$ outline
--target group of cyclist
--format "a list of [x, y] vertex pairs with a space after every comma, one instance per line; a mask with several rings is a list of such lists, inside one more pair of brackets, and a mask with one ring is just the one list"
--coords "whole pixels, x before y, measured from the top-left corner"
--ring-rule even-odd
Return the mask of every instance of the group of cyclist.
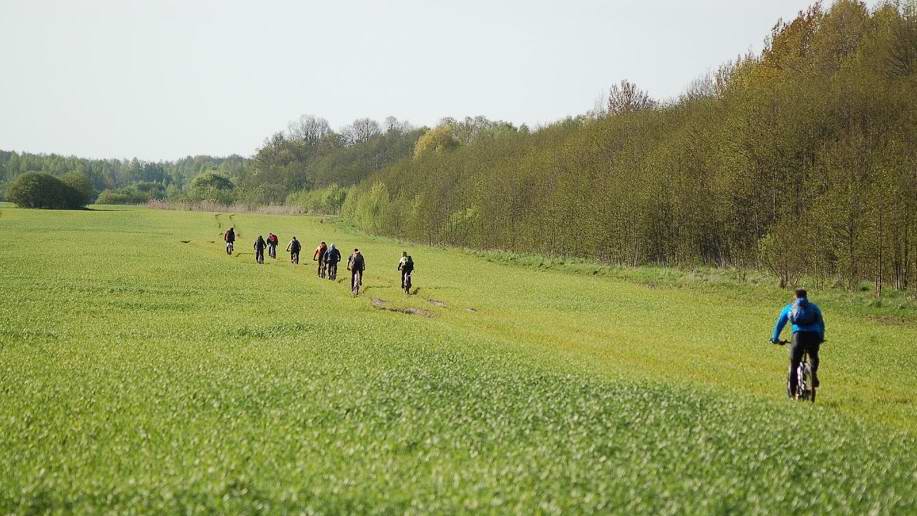
[[[795, 299], [781, 310], [769, 341], [775, 344], [790, 344], [787, 389], [789, 398], [798, 398], [798, 379], [797, 370], [807, 355], [811, 373], [811, 387], [816, 388], [821, 385], [817, 374], [819, 365], [819, 348], [824, 341], [825, 327], [823, 315], [818, 306], [808, 300], [806, 289], [796, 289]], [[312, 260], [318, 263], [317, 275], [321, 278], [336, 280], [338, 264], [341, 260], [341, 254], [334, 244], [327, 246], [323, 240], [314, 251]], [[356, 247], [348, 258], [347, 270], [351, 271], [351, 290], [355, 295], [359, 293], [366, 264], [362, 254]], [[260, 234], [254, 244], [256, 260], [259, 264], [264, 262], [264, 251], [266, 247], [271, 257], [276, 259], [277, 235], [270, 232], [266, 241]], [[401, 273], [401, 289], [410, 294], [414, 265], [412, 257], [403, 252], [396, 269]], [[287, 248], [292, 263], [298, 264], [301, 245], [294, 235]], [[228, 254], [232, 253], [235, 236], [234, 228], [229, 228], [224, 237]], [[787, 323], [791, 324], [792, 336], [790, 341], [781, 341], [780, 336]]]
[[[256, 262], [260, 264], [264, 264], [264, 254], [266, 249], [271, 258], [276, 259], [277, 255], [277, 248], [279, 244], [279, 237], [273, 233], [269, 233], [266, 240], [262, 235], [258, 236], [253, 245]], [[286, 249], [290, 254], [292, 263], [298, 264], [299, 260], [299, 253], [301, 249], [301, 245], [294, 235]], [[226, 243], [226, 248], [227, 254], [231, 254], [233, 251], [235, 236], [234, 228], [231, 227], [224, 235], [224, 239]]]
[[[336, 281], [338, 265], [342, 260], [342, 254], [333, 242], [329, 247], [323, 240], [315, 249], [313, 253], [313, 261], [318, 262], [317, 273], [319, 278]], [[365, 259], [358, 247], [354, 249], [348, 258], [346, 269], [351, 272], [351, 290], [354, 295], [358, 295], [362, 284], [362, 277], [366, 267]], [[276, 250], [279, 243], [279, 237], [273, 233], [269, 233], [267, 239], [259, 235], [253, 245], [257, 264], [264, 264], [264, 252], [266, 248], [269, 256], [276, 259]], [[403, 252], [396, 269], [401, 273], [401, 289], [410, 294], [414, 265], [412, 257]], [[290, 254], [290, 263], [299, 264], [300, 254], [303, 245], [294, 235], [285, 250]], [[231, 226], [224, 234], [227, 254], [232, 254], [236, 237], [235, 229]]]

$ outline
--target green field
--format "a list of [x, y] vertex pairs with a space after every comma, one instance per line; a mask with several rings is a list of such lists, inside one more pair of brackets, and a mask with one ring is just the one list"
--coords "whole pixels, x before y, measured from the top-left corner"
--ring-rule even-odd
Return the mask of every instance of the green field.
[[[0, 215], [0, 512], [386, 512], [558, 512], [917, 513], [917, 317], [907, 305], [872, 313], [839, 293], [811, 294], [827, 315], [828, 341], [823, 348], [822, 384], [817, 405], [788, 402], [783, 394], [787, 351], [766, 344], [775, 316], [790, 294], [762, 285], [656, 282], [588, 272], [585, 265], [546, 267], [516, 264], [456, 250], [411, 246], [418, 294], [409, 298], [399, 291], [396, 264], [403, 245], [391, 240], [369, 237], [316, 218], [115, 208], [68, 212], [20, 210], [5, 206]], [[363, 249], [367, 262], [364, 296], [350, 297], [344, 267], [337, 283], [316, 278], [310, 258], [318, 239]], [[283, 258], [256, 266], [249, 242], [267, 231], [303, 239], [306, 265], [294, 266]], [[235, 257], [225, 256], [219, 235], [231, 223], [241, 232]], [[387, 309], [417, 308], [417, 315]]]

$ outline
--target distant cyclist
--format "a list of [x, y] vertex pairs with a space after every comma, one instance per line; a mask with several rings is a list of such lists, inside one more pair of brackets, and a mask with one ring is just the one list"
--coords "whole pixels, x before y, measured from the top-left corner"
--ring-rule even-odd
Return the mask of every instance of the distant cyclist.
[[365, 260], [358, 248], [355, 248], [348, 261], [347, 269], [351, 271], [351, 290], [354, 295], [358, 295], [362, 281], [362, 276], [365, 269]]
[[279, 244], [279, 238], [276, 234], [270, 233], [267, 239], [268, 254], [271, 258], [276, 259], [276, 251]]
[[784, 307], [779, 316], [773, 331], [771, 342], [776, 344], [780, 342], [780, 335], [788, 321], [792, 326], [792, 336], [791, 340], [788, 391], [790, 398], [796, 392], [797, 384], [797, 377], [796, 372], [802, 360], [803, 355], [809, 353], [811, 367], [813, 387], [819, 387], [817, 372], [819, 365], [819, 348], [824, 339], [824, 320], [821, 311], [817, 305], [808, 301], [806, 289], [796, 289], [794, 302]]
[[295, 264], [299, 264], [299, 256], [301, 249], [301, 244], [294, 235], [286, 248], [286, 250], [290, 253], [290, 257], [291, 263]]
[[224, 234], [224, 241], [226, 244], [226, 250], [227, 254], [231, 255], [233, 251], [234, 246], [234, 242], [236, 238], [235, 232], [233, 227], [230, 227]]
[[313, 256], [313, 260], [318, 262], [318, 275], [321, 279], [325, 277], [325, 255], [328, 249], [326, 244], [323, 240], [315, 250]]
[[412, 275], [414, 268], [414, 263], [411, 256], [410, 257], [405, 250], [402, 255], [397, 268], [401, 273], [401, 287], [406, 293], [410, 294]]
[[332, 242], [325, 254], [325, 261], [327, 272], [327, 276], [329, 280], [336, 280], [337, 266], [341, 260], [341, 256], [340, 252]]
[[266, 241], [260, 234], [255, 241], [254, 246], [256, 261], [259, 265], [264, 263], [264, 252], [266, 245]]

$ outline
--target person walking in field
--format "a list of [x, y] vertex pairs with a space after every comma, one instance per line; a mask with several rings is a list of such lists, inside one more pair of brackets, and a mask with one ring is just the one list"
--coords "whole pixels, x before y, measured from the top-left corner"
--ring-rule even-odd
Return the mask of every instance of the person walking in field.
[[341, 259], [340, 251], [337, 248], [333, 242], [325, 253], [325, 258], [326, 270], [328, 279], [333, 281], [336, 280], [337, 266]]
[[276, 251], [279, 244], [279, 238], [276, 234], [270, 233], [267, 239], [268, 254], [271, 258], [276, 259]]
[[266, 242], [260, 234], [255, 241], [254, 246], [256, 261], [259, 265], [264, 263], [264, 251], [266, 246]]
[[226, 245], [226, 252], [229, 256], [232, 254], [236, 237], [233, 227], [230, 227], [224, 234], [224, 241]]
[[788, 322], [792, 324], [792, 336], [790, 350], [790, 358], [788, 381], [788, 393], [791, 398], [796, 393], [798, 380], [796, 372], [805, 353], [809, 353], [813, 387], [818, 387], [820, 383], [817, 374], [819, 363], [819, 348], [824, 339], [825, 326], [822, 313], [818, 306], [808, 301], [806, 289], [796, 289], [795, 294], [795, 300], [783, 308], [779, 315], [771, 337], [771, 342], [776, 344], [781, 342], [780, 335], [783, 329]]
[[351, 290], [353, 295], [358, 295], [362, 282], [362, 276], [365, 269], [365, 260], [359, 249], [355, 248], [351, 256], [349, 257], [347, 269], [351, 271]]
[[299, 256], [301, 249], [301, 244], [294, 235], [288, 245], [286, 249], [290, 254], [291, 263], [295, 264], [299, 264]]
[[318, 269], [317, 273], [320, 278], [325, 278], [326, 267], [325, 260], [325, 255], [328, 249], [326, 244], [323, 240], [315, 250], [313, 256], [313, 261], [318, 261]]
[[408, 294], [410, 294], [412, 275], [414, 268], [414, 263], [411, 256], [408, 255], [404, 250], [402, 256], [398, 264], [397, 270], [401, 271], [401, 288]]

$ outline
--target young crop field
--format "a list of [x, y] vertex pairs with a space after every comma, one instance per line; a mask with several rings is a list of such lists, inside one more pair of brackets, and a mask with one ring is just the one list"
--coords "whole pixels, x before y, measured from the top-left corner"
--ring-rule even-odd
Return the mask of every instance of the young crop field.
[[[816, 405], [787, 401], [784, 391], [788, 352], [767, 342], [776, 315], [791, 295], [765, 284], [652, 281], [588, 270], [588, 264], [545, 267], [458, 250], [418, 246], [367, 236], [319, 218], [102, 207], [83, 211], [24, 210], [0, 206], [0, 513], [92, 512], [521, 513], [917, 513], [917, 314], [906, 304], [867, 311], [838, 292], [809, 292], [825, 313], [828, 340], [822, 347], [821, 387]], [[358, 246], [368, 262], [362, 296], [352, 297], [343, 263], [336, 283], [317, 278], [311, 256], [319, 240], [337, 244], [345, 257]], [[251, 241], [272, 231], [280, 236], [278, 259], [256, 265]], [[400, 292], [396, 266], [403, 248], [415, 258], [415, 296]], [[292, 265], [282, 249], [294, 234], [304, 243], [300, 266]], [[240, 233], [234, 256], [226, 256], [220, 235], [231, 224]]]

